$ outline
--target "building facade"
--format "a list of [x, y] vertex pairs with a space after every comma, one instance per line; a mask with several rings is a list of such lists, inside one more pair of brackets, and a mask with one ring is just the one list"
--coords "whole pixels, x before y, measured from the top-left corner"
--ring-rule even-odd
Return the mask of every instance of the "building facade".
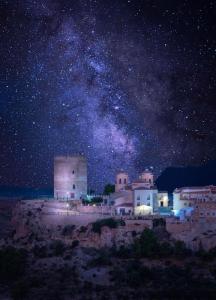
[[116, 174], [116, 178], [115, 189], [115, 193], [110, 195], [110, 204], [115, 206], [117, 214], [126, 214], [143, 215], [147, 215], [151, 214], [158, 213], [160, 207], [168, 207], [168, 192], [158, 192], [157, 188], [154, 185], [154, 177], [152, 172], [147, 169], [143, 172], [142, 172], [138, 179], [133, 181], [129, 184], [129, 178], [128, 173], [122, 171]]
[[180, 210], [185, 210], [194, 206], [195, 201], [201, 202], [216, 201], [216, 186], [210, 185], [212, 186], [194, 187], [184, 187], [175, 189], [173, 193], [173, 210], [175, 214], [178, 214]]
[[87, 193], [87, 162], [85, 157], [81, 155], [76, 155], [72, 156], [58, 156], [54, 158], [54, 199], [71, 200], [79, 200], [82, 198], [86, 197]]
[[156, 188], [151, 188], [139, 187], [134, 189], [134, 214], [137, 215], [147, 215], [152, 214], [157, 211], [158, 205], [158, 201], [157, 196], [158, 192]]

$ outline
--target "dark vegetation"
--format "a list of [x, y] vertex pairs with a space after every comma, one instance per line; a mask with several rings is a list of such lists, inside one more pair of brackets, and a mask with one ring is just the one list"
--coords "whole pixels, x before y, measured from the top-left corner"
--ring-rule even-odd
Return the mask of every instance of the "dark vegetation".
[[72, 235], [73, 232], [76, 226], [74, 225], [67, 225], [63, 228], [62, 233], [63, 236], [68, 236]]
[[102, 227], [106, 226], [110, 228], [117, 228], [119, 226], [125, 226], [125, 224], [124, 220], [117, 220], [113, 218], [109, 218], [105, 219], [97, 220], [96, 222], [92, 223], [92, 231], [96, 233], [99, 233], [100, 235]]
[[185, 246], [184, 242], [180, 241], [160, 241], [154, 231], [150, 230], [151, 229], [146, 228], [142, 233], [140, 237], [136, 238], [133, 244], [128, 247], [122, 246], [118, 249], [114, 249], [114, 253], [117, 257], [124, 258], [130, 258], [137, 259], [142, 258], [157, 259], [171, 257], [183, 258], [183, 257], [187, 256], [187, 257], [191, 255], [191, 251]]
[[101, 197], [94, 197], [90, 200], [87, 200], [83, 199], [82, 202], [84, 205], [98, 205], [102, 203], [103, 202], [103, 198]]
[[[191, 253], [182, 242], [162, 239], [158, 231], [154, 229], [145, 229], [141, 235], [134, 233], [135, 241], [130, 247], [123, 247], [110, 249], [106, 248], [97, 250], [92, 248], [78, 249], [83, 251], [82, 258], [87, 255], [89, 259], [78, 261], [75, 257], [80, 241], [74, 240], [69, 246], [58, 240], [54, 240], [42, 245], [36, 244], [32, 251], [7, 247], [0, 250], [0, 299], [4, 299], [4, 289], [14, 300], [71, 299], [175, 299], [214, 299], [216, 291], [216, 248], [207, 252], [203, 250], [202, 245], [197, 253]], [[111, 281], [109, 286], [98, 285], [95, 281], [101, 268], [106, 268]], [[124, 225], [120, 219], [116, 224], [110, 218], [96, 223], [97, 232], [99, 233], [102, 225], [114, 227]], [[81, 264], [83, 272], [92, 270], [92, 281], [82, 277]], [[59, 265], [55, 260], [49, 265], [48, 261], [53, 258], [62, 259], [63, 263]], [[158, 220], [155, 225], [156, 229], [163, 227], [163, 220]], [[39, 268], [33, 269], [37, 261]]]
[[111, 184], [107, 184], [104, 188], [104, 190], [103, 194], [106, 195], [110, 195], [110, 194], [115, 192], [115, 185]]

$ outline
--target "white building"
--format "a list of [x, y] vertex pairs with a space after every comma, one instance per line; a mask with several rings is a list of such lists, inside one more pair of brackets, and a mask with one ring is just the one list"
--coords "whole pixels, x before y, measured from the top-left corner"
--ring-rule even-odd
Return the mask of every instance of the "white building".
[[190, 208], [194, 207], [194, 203], [199, 202], [201, 202], [216, 201], [216, 186], [210, 185], [211, 186], [195, 187], [184, 187], [175, 189], [173, 193], [173, 210], [175, 214], [176, 215], [180, 214], [181, 211], [185, 211], [190, 210]]
[[158, 200], [157, 195], [158, 197], [158, 192], [156, 188], [152, 187], [152, 188], [139, 187], [134, 189], [134, 214], [137, 215], [146, 215], [153, 214], [156, 210], [157, 212], [158, 204]]
[[124, 172], [125, 171], [118, 172], [116, 176], [115, 191], [110, 197], [109, 201], [116, 209], [116, 214], [130, 214], [132, 213], [136, 215], [147, 215], [155, 213], [158, 213], [160, 207], [168, 207], [168, 196], [167, 192], [158, 192], [157, 188], [154, 185], [154, 177], [152, 172], [147, 169], [138, 177], [140, 178], [129, 184], [129, 178], [128, 173]]

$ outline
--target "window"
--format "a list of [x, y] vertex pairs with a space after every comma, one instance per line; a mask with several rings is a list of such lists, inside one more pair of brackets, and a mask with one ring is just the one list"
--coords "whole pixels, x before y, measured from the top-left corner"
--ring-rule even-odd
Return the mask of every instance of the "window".
[[73, 184], [73, 189], [75, 189], [75, 184]]
[[124, 184], [126, 184], [126, 177], [124, 180]]
[[73, 169], [72, 174], [75, 174], [75, 171]]
[[119, 182], [120, 185], [122, 182], [120, 177]]
[[151, 183], [151, 179], [149, 179], [149, 183]]
[[141, 203], [137, 202], [137, 206], [140, 206], [140, 204]]
[[137, 200], [140, 200], [140, 196], [137, 196]]

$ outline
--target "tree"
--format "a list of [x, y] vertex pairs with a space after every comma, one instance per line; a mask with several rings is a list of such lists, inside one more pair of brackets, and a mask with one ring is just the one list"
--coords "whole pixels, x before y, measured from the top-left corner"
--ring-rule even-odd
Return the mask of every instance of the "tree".
[[108, 185], [105, 185], [103, 194], [106, 195], [110, 195], [110, 194], [115, 192], [115, 185], [110, 184], [106, 184]]
[[159, 244], [156, 237], [154, 233], [151, 229], [146, 228], [142, 233], [139, 239], [135, 240], [134, 247], [135, 255], [138, 257], [151, 257], [155, 256], [158, 252], [158, 250]]

